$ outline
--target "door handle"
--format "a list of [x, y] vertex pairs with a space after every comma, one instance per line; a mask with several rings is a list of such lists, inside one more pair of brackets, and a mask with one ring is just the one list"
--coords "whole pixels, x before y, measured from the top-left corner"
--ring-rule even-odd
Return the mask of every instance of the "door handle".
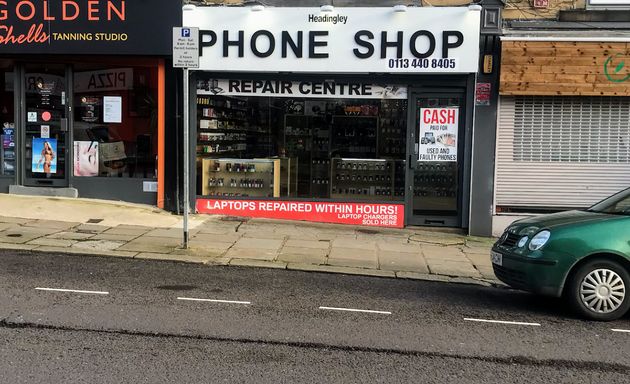
[[66, 118], [61, 118], [61, 131], [64, 132], [68, 132], [68, 119]]

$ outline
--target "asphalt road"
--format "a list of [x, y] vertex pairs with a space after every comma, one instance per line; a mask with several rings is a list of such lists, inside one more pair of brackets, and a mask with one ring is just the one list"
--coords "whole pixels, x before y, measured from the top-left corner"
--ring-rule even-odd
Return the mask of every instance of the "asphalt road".
[[148, 382], [371, 382], [570, 383], [602, 381], [626, 382], [630, 376], [630, 332], [619, 332], [630, 329], [630, 316], [610, 324], [577, 320], [561, 301], [510, 290], [467, 285], [265, 269], [231, 268], [112, 258], [41, 255], [13, 252], [0, 253], [0, 383]]

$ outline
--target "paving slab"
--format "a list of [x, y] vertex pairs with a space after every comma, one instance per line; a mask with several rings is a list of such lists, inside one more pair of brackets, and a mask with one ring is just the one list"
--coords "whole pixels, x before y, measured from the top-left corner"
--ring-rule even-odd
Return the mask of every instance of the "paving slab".
[[285, 243], [285, 247], [304, 248], [321, 249], [328, 250], [330, 243], [329, 241], [318, 241], [296, 240], [290, 240]]
[[[170, 238], [183, 239], [183, 233], [182, 229], [176, 228], [161, 228], [150, 231], [143, 235], [143, 237], [149, 237]], [[189, 236], [196, 234], [199, 230], [189, 230]]]
[[39, 219], [37, 220], [31, 221], [24, 225], [26, 227], [45, 228], [61, 230], [65, 231], [80, 225], [83, 223], [77, 222], [70, 222], [51, 220], [43, 220]]
[[227, 234], [210, 234], [198, 233], [190, 238], [192, 240], [209, 243], [213, 242], [222, 243], [233, 243], [240, 239], [241, 235], [237, 233]]
[[452, 279], [447, 276], [438, 275], [430, 274], [415, 272], [402, 271], [400, 272], [396, 272], [396, 277], [406, 279], [411, 279], [431, 281], [444, 282], [448, 282]]
[[46, 236], [47, 239], [55, 239], [78, 240], [84, 240], [92, 237], [96, 235], [94, 234], [87, 233], [73, 232], [59, 232]]
[[46, 238], [39, 238], [26, 243], [28, 244], [45, 246], [62, 247], [69, 247], [78, 242], [75, 240], [54, 239]]
[[425, 273], [430, 273], [425, 259], [421, 253], [414, 254], [412, 253], [403, 253], [383, 251], [378, 251], [377, 254], [379, 262], [379, 267], [381, 270], [400, 271], [405, 271]]
[[464, 253], [469, 254], [477, 254], [489, 256], [491, 249], [491, 247], [475, 247], [471, 248], [471, 247], [464, 246], [460, 248]]
[[248, 259], [232, 259], [229, 264], [230, 266], [251, 267], [258, 267], [280, 269], [286, 269], [287, 265], [287, 262], [268, 261], [264, 260]]
[[336, 266], [354, 267], [359, 268], [377, 269], [378, 265], [378, 262], [375, 255], [371, 257], [369, 255], [362, 258], [331, 257], [328, 258], [326, 264]]
[[348, 238], [335, 238], [332, 244], [334, 249], [335, 248], [357, 249], [368, 250], [376, 250], [376, 242], [372, 242]]
[[0, 223], [6, 223], [22, 225], [26, 224], [34, 220], [28, 219], [13, 217], [0, 216]]
[[8, 223], [1, 223], [0, 221], [0, 231], [4, 231], [5, 230], [19, 227], [19, 225], [18, 224]]
[[111, 234], [106, 231], [89, 238], [91, 239], [89, 240], [106, 240], [113, 241], [128, 242], [138, 237], [140, 235], [129, 235], [115, 234]]
[[494, 273], [493, 268], [491, 267], [481, 266], [477, 266], [477, 269], [485, 279], [498, 280]]
[[314, 272], [319, 272], [336, 273], [354, 275], [360, 275], [380, 277], [386, 277], [393, 278], [397, 276], [393, 271], [385, 271], [373, 269], [369, 269], [349, 267], [325, 265], [319, 265], [295, 263], [289, 263], [286, 269]]
[[409, 236], [383, 236], [383, 238], [382, 242], [385, 243], [403, 243], [408, 244], [409, 242]]
[[328, 253], [328, 249], [304, 248], [294, 247], [290, 247], [284, 246], [280, 252], [282, 254], [287, 254], [304, 255], [320, 257], [326, 257]]
[[72, 248], [85, 250], [100, 251], [100, 250], [107, 251], [111, 251], [117, 249], [122, 245], [126, 243], [121, 241], [101, 240], [93, 240], [89, 239], [81, 242], [78, 242], [72, 245]]
[[144, 237], [144, 236], [131, 241], [126, 244], [121, 246], [118, 250], [125, 251], [131, 251], [153, 253], [170, 253], [182, 245], [182, 241], [178, 238], [166, 238]]
[[19, 244], [4, 243], [0, 243], [0, 249], [21, 250], [31, 250], [36, 248], [40, 246], [37, 245]]
[[333, 236], [318, 236], [321, 234], [318, 232], [313, 232], [315, 233], [305, 234], [293, 235], [289, 235], [289, 240], [311, 241], [321, 241], [325, 240], [330, 241], [335, 237]]
[[34, 232], [25, 232], [21, 230], [19, 232], [15, 230], [7, 230], [9, 231], [0, 232], [0, 243], [23, 244], [38, 238], [47, 235], [43, 234]]
[[212, 249], [216, 251], [218, 250], [224, 252], [231, 248], [235, 244], [232, 242], [227, 243], [215, 242], [211, 242], [199, 241], [195, 239], [189, 241], [189, 248], [202, 249]]
[[188, 249], [176, 249], [170, 254], [187, 255], [199, 257], [214, 258], [220, 257], [227, 251], [224, 249], [204, 248], [196, 247], [192, 247]]
[[462, 251], [457, 248], [426, 246], [422, 246], [421, 248], [424, 255], [426, 259], [448, 260], [452, 261], [465, 262], [469, 262], [465, 255]]
[[239, 230], [238, 233], [242, 233], [243, 238], [269, 239], [272, 240], [284, 240], [287, 235], [286, 233], [278, 232], [279, 233], [267, 231], [247, 231]]
[[409, 240], [421, 243], [431, 244], [450, 245], [461, 245], [465, 244], [465, 240], [463, 236], [442, 236], [439, 234], [417, 234], [409, 236]]
[[75, 231], [78, 231], [86, 233], [100, 233], [105, 231], [111, 228], [112, 227], [107, 226], [90, 224], [82, 224], [76, 227], [75, 226]]
[[422, 254], [421, 247], [416, 243], [400, 243], [378, 242], [377, 246], [379, 250], [400, 253], [405, 253]]
[[476, 277], [482, 277], [480, 273], [468, 262], [461, 262], [446, 260], [436, 260], [427, 258], [427, 262], [429, 269], [432, 274], [437, 274], [451, 276]]
[[489, 253], [487, 254], [482, 254], [466, 253], [467, 258], [477, 267], [483, 266], [486, 267], [492, 267], [492, 262], [491, 264]]
[[130, 226], [119, 226], [106, 230], [101, 234], [108, 235], [115, 235], [130, 236], [133, 238], [140, 236], [149, 232], [155, 229], [151, 228], [139, 228], [141, 227], [133, 228], [129, 228]]
[[100, 250], [78, 249], [70, 247], [69, 248], [61, 247], [41, 246], [32, 250], [35, 252], [56, 253], [73, 254], [87, 256], [108, 256], [128, 258], [132, 258], [138, 253], [136, 252], [110, 251], [104, 250]]
[[223, 257], [236, 258], [252, 259], [265, 260], [274, 260], [278, 254], [274, 250], [264, 249], [239, 249], [231, 248]]
[[233, 249], [251, 249], [270, 250], [277, 251], [282, 245], [283, 241], [278, 239], [258, 238], [240, 238], [234, 245]]
[[326, 255], [309, 255], [293, 253], [282, 253], [278, 255], [277, 260], [280, 261], [292, 263], [315, 264], [325, 264], [326, 259]]
[[141, 259], [156, 260], [167, 261], [180, 262], [193, 263], [206, 264], [211, 259], [202, 257], [186, 255], [171, 254], [149, 253], [138, 253], [133, 259]]

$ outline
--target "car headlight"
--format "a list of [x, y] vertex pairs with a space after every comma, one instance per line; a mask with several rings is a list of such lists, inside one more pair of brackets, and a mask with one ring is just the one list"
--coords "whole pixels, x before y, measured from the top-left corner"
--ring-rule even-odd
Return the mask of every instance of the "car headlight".
[[520, 248], [524, 247], [528, 240], [529, 239], [528, 236], [525, 236], [521, 238], [518, 243], [518, 247]]
[[531, 251], [535, 251], [540, 249], [546, 244], [550, 237], [550, 231], [546, 230], [543, 230], [536, 234], [532, 239], [529, 245], [530, 252]]

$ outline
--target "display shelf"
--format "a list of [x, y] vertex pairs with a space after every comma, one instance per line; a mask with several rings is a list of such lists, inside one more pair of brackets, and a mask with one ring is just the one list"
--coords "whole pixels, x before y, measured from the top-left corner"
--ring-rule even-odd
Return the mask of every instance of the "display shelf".
[[340, 158], [332, 158], [331, 163], [330, 198], [346, 198], [366, 200], [393, 200], [398, 198], [395, 194], [395, 163], [393, 160], [377, 159]]

